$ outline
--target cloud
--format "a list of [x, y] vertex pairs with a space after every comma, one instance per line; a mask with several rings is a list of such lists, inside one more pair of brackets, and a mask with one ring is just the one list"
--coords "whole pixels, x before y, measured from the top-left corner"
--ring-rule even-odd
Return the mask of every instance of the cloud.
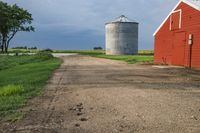
[[[22, 33], [15, 39], [14, 43], [26, 43], [32, 45], [31, 43], [36, 39], [39, 45], [41, 42], [41, 47], [53, 46], [53, 43], [56, 38], [52, 38], [52, 35], [60, 39], [59, 44], [55, 45], [61, 48], [67, 46], [72, 49], [75, 48], [82, 47], [82, 43], [85, 43], [84, 48], [86, 49], [98, 44], [104, 46], [104, 24], [109, 21], [123, 14], [134, 20], [138, 21], [140, 24], [140, 32], [139, 47], [143, 49], [148, 48], [153, 48], [153, 38], [152, 34], [176, 3], [179, 0], [167, 0], [163, 1], [159, 0], [113, 0], [61, 0], [3, 0], [11, 4], [16, 3], [20, 6], [26, 9], [33, 14], [34, 21], [34, 25], [36, 28], [36, 33], [26, 34], [26, 35]], [[25, 41], [24, 36], [30, 39]], [[92, 37], [86, 37], [85, 33], [86, 34]], [[79, 41], [78, 40], [79, 38], [85, 38]], [[87, 43], [94, 43], [92, 44], [85, 44]], [[74, 46], [70, 46], [71, 43]]]

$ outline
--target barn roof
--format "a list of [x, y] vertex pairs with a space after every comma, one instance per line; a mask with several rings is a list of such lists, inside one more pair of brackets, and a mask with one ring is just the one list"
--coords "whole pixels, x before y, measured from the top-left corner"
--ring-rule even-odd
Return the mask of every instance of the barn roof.
[[184, 0], [182, 1], [186, 1], [184, 2], [191, 6], [197, 9], [198, 10], [200, 10], [200, 0]]
[[200, 0], [180, 0], [177, 4], [165, 19], [162, 23], [157, 29], [154, 33], [153, 36], [155, 36], [160, 29], [164, 24], [172, 13], [179, 5], [182, 1], [183, 2], [196, 9], [200, 11]]

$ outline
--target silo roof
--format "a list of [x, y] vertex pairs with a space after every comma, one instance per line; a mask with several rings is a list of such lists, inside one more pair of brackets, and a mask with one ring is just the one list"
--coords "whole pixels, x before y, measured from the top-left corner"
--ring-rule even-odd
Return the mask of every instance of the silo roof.
[[114, 20], [107, 23], [105, 24], [114, 23], [137, 23], [137, 24], [139, 23], [133, 20], [131, 20], [124, 15], [122, 15], [120, 16]]

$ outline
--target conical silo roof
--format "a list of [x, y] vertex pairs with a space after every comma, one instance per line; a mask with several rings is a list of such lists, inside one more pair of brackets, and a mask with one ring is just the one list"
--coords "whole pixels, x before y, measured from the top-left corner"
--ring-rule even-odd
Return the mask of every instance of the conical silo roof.
[[106, 23], [106, 24], [113, 23], [139, 23], [135, 21], [130, 19], [124, 15], [122, 15], [118, 17], [114, 20]]

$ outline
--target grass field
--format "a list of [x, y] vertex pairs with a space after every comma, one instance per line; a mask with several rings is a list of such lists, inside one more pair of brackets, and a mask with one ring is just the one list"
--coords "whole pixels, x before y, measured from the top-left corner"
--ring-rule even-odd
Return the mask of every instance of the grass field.
[[103, 50], [56, 50], [53, 52], [58, 53], [78, 53], [84, 55], [89, 55], [94, 57], [110, 59], [117, 60], [125, 61], [131, 64], [143, 62], [149, 63], [153, 63], [153, 54], [154, 54], [153, 50], [140, 50], [138, 54], [139, 55], [105, 55], [105, 51]]
[[27, 99], [28, 99], [41, 93], [41, 91], [53, 70], [58, 67], [61, 63], [62, 61], [47, 54], [36, 54], [38, 55], [30, 56], [0, 56], [0, 118], [4, 118], [3, 117], [11, 114], [15, 114], [17, 109], [21, 107], [26, 104]]
[[[147, 63], [153, 63], [153, 57], [154, 51], [152, 50], [139, 50], [139, 51], [138, 55], [105, 55], [105, 50], [53, 50], [54, 53], [76, 53], [84, 55], [87, 55], [99, 58], [103, 58], [117, 60], [125, 61], [131, 64], [144, 62]], [[31, 51], [27, 50], [29, 51], [24, 50], [18, 50], [19, 54], [20, 52], [21, 51], [21, 53], [26, 53]], [[16, 50], [10, 49], [10, 50], [13, 54], [15, 51]], [[40, 50], [34, 50], [31, 52], [37, 52]]]
[[153, 56], [147, 55], [107, 55], [103, 54], [105, 55], [96, 55], [93, 57], [103, 58], [115, 60], [125, 61], [130, 64], [140, 63], [142, 62], [149, 63], [153, 63]]
[[12, 48], [8, 49], [9, 53], [36, 53], [40, 51], [39, 49], [10, 49]]

